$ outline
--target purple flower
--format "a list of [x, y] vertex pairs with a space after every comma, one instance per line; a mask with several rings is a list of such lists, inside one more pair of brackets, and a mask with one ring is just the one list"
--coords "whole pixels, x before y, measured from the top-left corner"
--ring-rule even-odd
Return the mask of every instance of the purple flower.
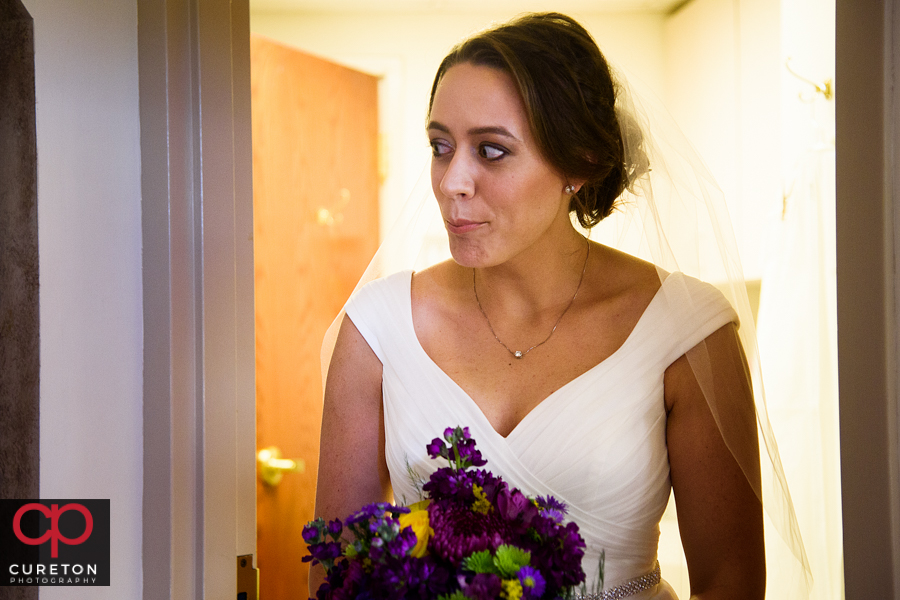
[[399, 523], [397, 518], [401, 514], [411, 512], [408, 507], [396, 507], [386, 503], [374, 503], [365, 506], [361, 509], [346, 519], [346, 525], [357, 538], [368, 539], [379, 536], [385, 536], [389, 539], [393, 539], [400, 531]]
[[404, 528], [395, 538], [387, 543], [387, 549], [390, 555], [396, 558], [401, 558], [406, 557], [414, 546], [416, 545], [417, 539], [415, 534], [411, 528]]
[[473, 466], [478, 467], [487, 464], [480, 452], [475, 449], [475, 441], [472, 437], [468, 427], [463, 428], [458, 426], [454, 428], [448, 428], [444, 430], [444, 438], [450, 445], [449, 450], [440, 439], [436, 438], [425, 447], [431, 459], [440, 456], [447, 459], [455, 470], [462, 470]]
[[[326, 581], [329, 586], [333, 591], [332, 596], [333, 600], [351, 600], [357, 598], [359, 591], [365, 586], [366, 574], [360, 561], [347, 561], [347, 567], [339, 572], [330, 574]], [[320, 595], [320, 600], [324, 600]]]
[[402, 569], [397, 568], [393, 565], [380, 565], [375, 567], [372, 573], [366, 591], [370, 593], [373, 599], [386, 600], [399, 600], [405, 596], [405, 582], [402, 576]]
[[328, 531], [331, 536], [335, 537], [341, 534], [343, 527], [342, 523], [338, 518], [329, 522], [328, 527]]
[[434, 500], [451, 497], [464, 501], [474, 498], [472, 494], [473, 479], [472, 474], [465, 471], [459, 471], [449, 468], [442, 468], [433, 473], [428, 481], [423, 486], [423, 491], [427, 492], [430, 498]]
[[308, 562], [313, 561], [313, 564], [317, 564], [316, 561], [327, 564], [328, 561], [332, 561], [342, 555], [342, 549], [339, 542], [322, 542], [324, 543], [314, 544], [309, 546], [309, 555], [302, 557], [302, 562]]
[[407, 586], [407, 597], [411, 599], [419, 598], [425, 600], [431, 599], [451, 592], [451, 581], [446, 567], [437, 564], [432, 557], [427, 556], [420, 559], [409, 559], [403, 563], [403, 573]]
[[426, 450], [429, 456], [433, 459], [441, 457], [448, 458], [449, 454], [448, 453], [446, 444], [440, 438], [434, 438], [431, 443], [426, 445]]
[[559, 511], [555, 509], [544, 509], [540, 514], [545, 518], [553, 522], [554, 523], [561, 524], [565, 517], [565, 513]]
[[537, 600], [543, 595], [545, 587], [545, 580], [539, 571], [529, 566], [524, 566], [519, 569], [518, 577], [523, 589], [523, 595], [526, 600]]
[[492, 504], [496, 504], [497, 496], [510, 488], [501, 478], [495, 476], [491, 473], [483, 470], [478, 469], [471, 472], [470, 476], [473, 482], [479, 485], [483, 490], [487, 498]]
[[320, 527], [316, 526], [319, 524], [315, 521], [312, 521], [303, 527], [302, 534], [304, 541], [308, 544], [314, 544], [319, 541], [320, 533]]
[[469, 583], [460, 587], [466, 595], [475, 600], [494, 600], [500, 595], [501, 587], [501, 580], [498, 575], [490, 573], [480, 573], [475, 575]]
[[580, 584], [584, 581], [585, 576], [581, 566], [581, 561], [584, 555], [585, 542], [579, 534], [577, 525], [571, 522], [563, 526], [554, 524], [545, 519], [539, 518], [533, 523], [535, 532], [542, 539], [540, 543], [531, 548], [532, 556], [531, 564], [540, 567], [548, 586], [555, 590]]
[[568, 507], [565, 503], [558, 500], [554, 497], [549, 495], [547, 497], [539, 496], [535, 499], [539, 507], [546, 510], [554, 510], [566, 515]]
[[381, 502], [382, 503], [374, 503], [363, 506], [360, 510], [352, 514], [346, 519], [346, 523], [348, 526], [358, 524], [374, 518], [380, 518], [384, 513], [389, 504]]
[[509, 532], [507, 524], [497, 516], [496, 511], [486, 514], [474, 511], [467, 505], [445, 500], [434, 502], [428, 507], [430, 521], [434, 534], [429, 544], [429, 550], [438, 557], [458, 565], [462, 559], [477, 551], [488, 549], [492, 551], [502, 544], [507, 542]]
[[516, 489], [512, 491], [504, 490], [498, 494], [496, 505], [500, 514], [505, 520], [510, 521], [518, 520], [523, 525], [528, 526], [538, 513], [537, 507], [535, 507], [531, 500], [520, 491]]
[[458, 443], [458, 449], [461, 461], [469, 466], [480, 467], [488, 463], [484, 460], [480, 452], [475, 447], [475, 441], [471, 439], [466, 439]]

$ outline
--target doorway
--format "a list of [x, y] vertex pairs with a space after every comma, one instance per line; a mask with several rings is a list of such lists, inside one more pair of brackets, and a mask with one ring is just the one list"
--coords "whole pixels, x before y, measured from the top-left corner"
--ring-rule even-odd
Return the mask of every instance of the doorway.
[[297, 470], [284, 473], [279, 482], [266, 482], [257, 477], [257, 540], [261, 598], [272, 600], [306, 597], [308, 564], [300, 562], [305, 550], [301, 534], [303, 526], [313, 518], [322, 402], [321, 344], [326, 330], [350, 294], [378, 246], [378, 158], [377, 78], [257, 36], [251, 36], [251, 81], [253, 144], [255, 303], [257, 418], [257, 449], [276, 449], [283, 457], [296, 460]]

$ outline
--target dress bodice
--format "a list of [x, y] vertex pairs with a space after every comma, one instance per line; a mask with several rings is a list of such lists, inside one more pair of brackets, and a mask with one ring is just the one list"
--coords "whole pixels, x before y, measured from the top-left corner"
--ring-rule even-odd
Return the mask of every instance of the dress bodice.
[[424, 480], [442, 464], [428, 458], [424, 446], [450, 426], [468, 426], [487, 462], [486, 468], [529, 495], [552, 495], [569, 505], [568, 516], [578, 524], [587, 545], [583, 566], [589, 581], [596, 577], [601, 552], [605, 554], [604, 580], [607, 588], [652, 571], [656, 562], [660, 520], [668, 501], [670, 488], [663, 381], [665, 370], [672, 362], [721, 326], [737, 319], [734, 311], [723, 295], [711, 286], [677, 272], [668, 275], [622, 346], [597, 365], [562, 386], [541, 402], [505, 437], [496, 432], [473, 399], [430, 358], [417, 339], [412, 319], [410, 270], [368, 283], [349, 300], [345, 311], [383, 365], [383, 390], [386, 454], [395, 500], [402, 504], [420, 500], [413, 474]]

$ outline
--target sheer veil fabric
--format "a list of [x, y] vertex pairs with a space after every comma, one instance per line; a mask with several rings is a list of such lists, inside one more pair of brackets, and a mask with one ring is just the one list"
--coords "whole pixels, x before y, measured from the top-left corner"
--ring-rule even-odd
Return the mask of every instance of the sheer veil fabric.
[[[702, 342], [686, 354], [726, 443], [762, 502], [766, 515], [766, 548], [768, 571], [767, 598], [806, 598], [812, 584], [811, 573], [766, 407], [757, 348], [756, 333], [738, 252], [722, 191], [664, 107], [645, 90], [638, 95], [619, 73], [616, 108], [626, 147], [626, 163], [629, 173], [628, 185], [612, 215], [585, 234], [594, 240], [656, 264], [662, 282], [670, 272], [681, 272], [716, 285], [735, 309], [740, 319], [739, 336], [749, 363], [748, 377], [754, 390], [755, 406], [737, 402], [729, 390], [717, 389], [712, 380], [719, 357]], [[370, 281], [404, 269], [419, 270], [450, 257], [445, 233], [426, 167], [400, 214], [355, 289]], [[322, 349], [323, 382], [341, 320], [345, 314], [342, 310], [328, 330]], [[665, 294], [682, 302], [693, 302], [688, 288], [666, 285]], [[755, 421], [756, 437], [743, 435], [749, 419]]]

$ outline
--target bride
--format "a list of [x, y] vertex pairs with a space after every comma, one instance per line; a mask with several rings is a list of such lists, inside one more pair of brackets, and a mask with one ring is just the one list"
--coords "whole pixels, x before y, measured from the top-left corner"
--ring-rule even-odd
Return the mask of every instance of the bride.
[[[617, 108], [618, 87], [596, 43], [578, 23], [561, 14], [527, 15], [463, 41], [444, 59], [434, 79], [426, 130], [432, 150], [431, 181], [447, 233], [452, 259], [417, 272], [405, 271], [368, 283], [348, 301], [327, 375], [315, 515], [328, 519], [345, 516], [364, 504], [385, 499], [407, 504], [418, 500], [409, 469], [425, 479], [435, 467], [425, 454], [425, 445], [448, 426], [469, 426], [493, 472], [530, 495], [551, 494], [566, 502], [588, 545], [583, 565], [590, 582], [603, 554], [605, 598], [675, 598], [657, 564], [659, 521], [673, 489], [693, 598], [763, 598], [766, 579], [759, 455], [753, 394], [733, 308], [714, 287], [588, 239], [573, 225], [573, 217], [588, 230], [615, 210], [622, 194], [648, 173], [645, 155], [635, 151], [633, 124]], [[310, 588], [315, 590], [323, 574], [313, 569]]]

